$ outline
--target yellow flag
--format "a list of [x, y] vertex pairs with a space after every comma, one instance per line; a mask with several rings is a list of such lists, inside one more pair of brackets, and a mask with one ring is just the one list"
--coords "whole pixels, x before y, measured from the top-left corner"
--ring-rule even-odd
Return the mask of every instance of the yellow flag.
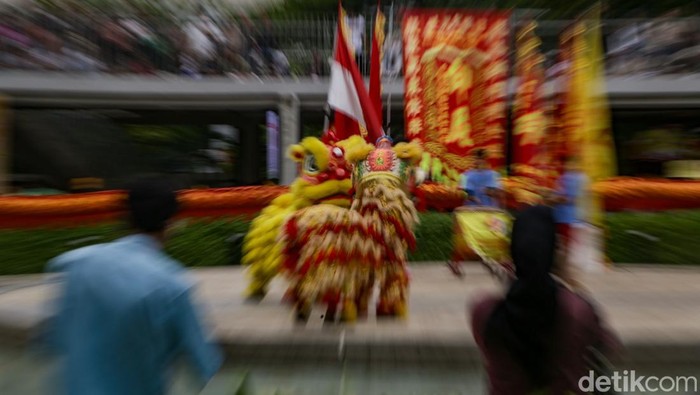
[[[611, 177], [616, 174], [616, 163], [614, 147], [611, 130], [610, 112], [606, 94], [600, 15], [600, 4], [591, 9], [577, 24], [574, 28], [573, 43], [573, 59], [570, 90], [570, 97], [579, 121], [573, 129], [573, 137], [580, 148], [580, 157], [582, 169], [593, 182]], [[603, 204], [600, 196], [592, 192], [589, 196], [590, 222], [598, 226], [603, 226]]]

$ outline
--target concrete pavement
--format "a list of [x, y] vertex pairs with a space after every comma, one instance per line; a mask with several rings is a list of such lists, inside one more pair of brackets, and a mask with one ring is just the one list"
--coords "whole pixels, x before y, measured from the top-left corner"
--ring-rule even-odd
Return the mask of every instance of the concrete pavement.
[[[301, 326], [294, 322], [291, 309], [280, 302], [286, 287], [282, 279], [275, 281], [268, 296], [257, 304], [246, 301], [242, 295], [245, 285], [244, 272], [239, 268], [203, 268], [190, 271], [197, 284], [197, 298], [216, 337], [227, 349], [230, 360], [323, 361], [336, 361], [340, 360], [430, 363], [475, 363], [478, 358], [466, 317], [466, 305], [482, 292], [500, 292], [500, 285], [478, 264], [467, 265], [465, 279], [456, 279], [443, 264], [421, 264], [413, 266], [409, 317], [405, 320], [378, 320], [371, 315], [367, 321], [350, 325], [322, 326], [322, 308], [315, 312], [307, 325]], [[585, 274], [581, 279], [601, 309], [607, 322], [620, 336], [627, 348], [626, 359], [637, 362], [700, 363], [700, 269], [680, 267], [640, 266], [620, 266], [605, 273]], [[55, 294], [56, 278], [32, 275], [28, 276], [8, 276], [0, 278], [0, 341], [15, 343], [25, 341], [41, 321], [49, 314], [48, 303]]]

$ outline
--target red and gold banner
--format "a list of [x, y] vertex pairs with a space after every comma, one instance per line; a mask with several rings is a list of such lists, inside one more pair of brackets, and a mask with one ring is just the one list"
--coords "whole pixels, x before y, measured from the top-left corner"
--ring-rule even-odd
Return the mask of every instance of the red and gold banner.
[[515, 94], [513, 113], [513, 149], [512, 174], [518, 177], [523, 177], [528, 184], [540, 186], [547, 186], [546, 177], [547, 167], [551, 161], [550, 154], [546, 145], [542, 144], [549, 125], [545, 111], [543, 96], [544, 73], [543, 64], [544, 58], [539, 50], [540, 41], [535, 32], [536, 26], [535, 22], [529, 22], [519, 29], [516, 36], [516, 56], [515, 73], [518, 83]]
[[474, 148], [486, 148], [492, 166], [499, 170], [504, 164], [504, 153], [508, 64], [508, 24], [509, 14], [504, 12], [479, 12], [455, 10], [424, 10], [412, 9], [405, 13], [403, 23], [404, 62], [405, 68], [405, 113], [408, 138], [420, 140], [426, 152], [433, 158], [441, 161], [446, 171], [463, 172], [471, 167]]

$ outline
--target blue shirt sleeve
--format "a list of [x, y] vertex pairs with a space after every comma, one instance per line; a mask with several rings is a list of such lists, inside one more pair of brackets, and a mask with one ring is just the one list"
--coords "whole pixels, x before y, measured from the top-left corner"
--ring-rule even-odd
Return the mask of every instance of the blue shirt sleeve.
[[460, 188], [463, 190], [467, 190], [468, 188], [468, 172], [465, 172], [461, 174], [460, 181]]
[[53, 275], [59, 276], [57, 287], [58, 287], [56, 298], [46, 303], [49, 314], [36, 330], [33, 341], [33, 346], [37, 351], [50, 354], [60, 354], [66, 351], [66, 347], [63, 341], [65, 338], [65, 332], [69, 330], [66, 320], [70, 312], [73, 307], [68, 294], [69, 291], [67, 278], [69, 274], [66, 272], [69, 268], [79, 250], [74, 250], [54, 258], [47, 263], [45, 271]]
[[180, 350], [184, 353], [203, 381], [206, 382], [213, 377], [220, 367], [222, 362], [222, 357], [218, 348], [207, 340], [200, 319], [197, 314], [191, 300], [189, 292], [184, 292], [175, 300], [175, 330], [179, 340]]
[[564, 174], [559, 180], [557, 187], [559, 194], [567, 200], [565, 204], [571, 205], [575, 204], [580, 192], [582, 186], [580, 177], [576, 177], [570, 174]]
[[[65, 328], [67, 324], [65, 322], [67, 311], [70, 306], [67, 302], [67, 296], [65, 290], [61, 290], [56, 298], [48, 302], [49, 315], [38, 327], [33, 335], [34, 336], [32, 344], [33, 349], [40, 353], [55, 354], [57, 355], [65, 352], [66, 347], [63, 341]], [[65, 288], [65, 281], [60, 287]]]
[[500, 176], [498, 172], [494, 170], [491, 171], [491, 176], [489, 179], [489, 184], [485, 187], [490, 188], [501, 189], [501, 187]]
[[466, 180], [465, 189], [474, 193], [480, 189], [476, 179], [477, 177], [472, 176], [471, 172], [466, 172], [468, 173], [465, 173]]

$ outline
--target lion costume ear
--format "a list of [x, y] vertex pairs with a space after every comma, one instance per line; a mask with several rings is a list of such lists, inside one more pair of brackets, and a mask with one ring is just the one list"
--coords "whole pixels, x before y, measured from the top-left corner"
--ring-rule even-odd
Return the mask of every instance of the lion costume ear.
[[335, 145], [342, 147], [345, 152], [345, 158], [348, 162], [355, 163], [365, 159], [374, 148], [374, 146], [366, 142], [360, 135], [354, 135], [344, 140], [340, 141]]
[[304, 159], [306, 154], [306, 151], [302, 145], [298, 144], [295, 144], [290, 146], [287, 152], [287, 156], [294, 161], [298, 163], [302, 163]]
[[395, 145], [393, 148], [394, 151], [399, 158], [406, 160], [413, 164], [417, 163], [421, 160], [423, 152], [422, 148], [418, 143], [412, 142], [406, 143], [402, 142]]
[[306, 137], [299, 144], [291, 145], [288, 151], [288, 156], [297, 163], [302, 163], [307, 155], [309, 154], [313, 155], [320, 170], [323, 171], [327, 168], [330, 158], [329, 147], [324, 144], [321, 140], [315, 137]]

